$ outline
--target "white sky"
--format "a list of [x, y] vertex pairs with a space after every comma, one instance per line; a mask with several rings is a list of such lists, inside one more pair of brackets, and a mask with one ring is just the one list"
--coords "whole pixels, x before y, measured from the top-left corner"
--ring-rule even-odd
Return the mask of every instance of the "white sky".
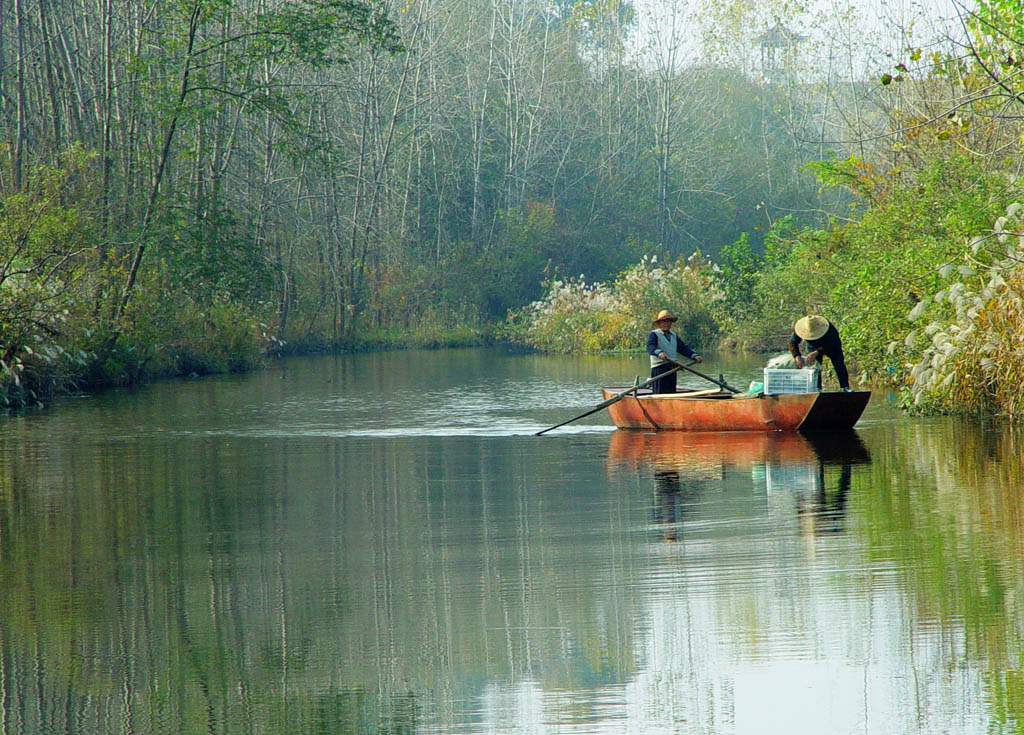
[[[760, 65], [760, 50], [756, 39], [778, 19], [790, 30], [807, 37], [800, 49], [810, 73], [828, 63], [845, 67], [847, 76], [871, 76], [890, 70], [895, 63], [906, 60], [908, 48], [921, 47], [928, 51], [950, 34], [958, 34], [957, 7], [952, 0], [810, 0], [801, 14], [788, 9], [798, 4], [789, 0], [711, 0], [718, 7], [741, 6], [750, 29], [746, 36], [724, 45], [729, 51], [731, 66], [740, 66], [751, 72]], [[702, 0], [633, 0], [639, 22], [634, 45], [650, 61], [655, 54], [664, 58], [670, 48], [676, 48], [680, 63], [691, 61], [702, 52], [701, 36], [709, 17]]]

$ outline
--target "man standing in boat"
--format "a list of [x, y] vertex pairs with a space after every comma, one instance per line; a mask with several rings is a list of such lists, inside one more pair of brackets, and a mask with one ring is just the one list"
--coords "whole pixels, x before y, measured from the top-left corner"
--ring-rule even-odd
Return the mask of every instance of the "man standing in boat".
[[[654, 328], [647, 336], [646, 349], [651, 361], [651, 378], [656, 377], [672, 369], [679, 360], [681, 355], [697, 362], [703, 362], [701, 355], [697, 354], [671, 330], [672, 324], [678, 319], [667, 310], [662, 309], [653, 321]], [[675, 393], [677, 373], [673, 372], [652, 383], [652, 393]]]
[[[845, 392], [853, 392], [849, 386], [849, 379], [838, 329], [829, 320], [817, 315], [808, 315], [798, 320], [794, 326], [794, 332], [789, 341], [789, 347], [797, 368], [803, 368], [805, 363], [809, 365], [823, 356], [828, 357], [836, 373], [841, 390]], [[806, 341], [810, 350], [805, 359], [800, 352], [800, 341]]]

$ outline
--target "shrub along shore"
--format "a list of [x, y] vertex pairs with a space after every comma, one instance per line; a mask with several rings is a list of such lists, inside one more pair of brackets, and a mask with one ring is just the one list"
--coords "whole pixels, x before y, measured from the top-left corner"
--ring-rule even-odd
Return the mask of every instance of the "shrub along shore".
[[[190, 378], [263, 369], [273, 358], [296, 355], [354, 353], [416, 348], [431, 349], [492, 345], [493, 336], [472, 328], [401, 333], [387, 330], [367, 334], [364, 339], [340, 343], [310, 338], [294, 343], [267, 340], [266, 325], [247, 319], [230, 326], [208, 321], [201, 331], [181, 334], [178, 339], [144, 347], [114, 345], [103, 359], [96, 352], [68, 351], [50, 343], [41, 350], [30, 350], [5, 368], [6, 376], [0, 384], [0, 408], [42, 407], [55, 396], [97, 391], [169, 379]], [[174, 329], [184, 329], [178, 323]]]

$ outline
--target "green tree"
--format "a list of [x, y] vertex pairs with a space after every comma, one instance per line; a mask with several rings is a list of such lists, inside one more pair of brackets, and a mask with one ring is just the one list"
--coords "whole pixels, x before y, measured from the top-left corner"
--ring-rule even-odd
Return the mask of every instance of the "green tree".
[[755, 253], [750, 244], [747, 233], [743, 233], [738, 240], [722, 247], [718, 262], [719, 268], [718, 279], [724, 296], [722, 308], [735, 318], [741, 319], [743, 314], [750, 309], [754, 293], [762, 267], [763, 257]]
[[400, 49], [394, 25], [381, 11], [359, 0], [304, 0], [274, 9], [257, 8], [247, 9], [209, 0], [193, 0], [187, 4], [169, 3], [152, 16], [152, 25], [145, 29], [143, 48], [162, 48], [165, 54], [153, 58], [140, 54], [134, 62], [146, 68], [151, 80], [166, 80], [162, 90], [158, 85], [152, 103], [160, 113], [156, 118], [159, 131], [154, 171], [136, 236], [133, 253], [115, 315], [115, 322], [129, 302], [150, 237], [150, 228], [157, 216], [165, 176], [172, 158], [179, 129], [192, 116], [201, 116], [225, 101], [263, 105], [272, 104], [281, 90], [261, 84], [250, 72], [262, 64], [290, 63], [307, 65], [313, 68], [346, 63], [350, 57], [349, 45], [365, 41], [392, 52]]
[[92, 170], [96, 157], [76, 148], [66, 155], [60, 167], [38, 166], [28, 172], [23, 183], [24, 190], [4, 197], [0, 204], [0, 400], [23, 402], [25, 392], [41, 388], [35, 372], [42, 364], [63, 358], [70, 312], [80, 313], [89, 306], [81, 302], [88, 291], [90, 268], [97, 260], [97, 201]]

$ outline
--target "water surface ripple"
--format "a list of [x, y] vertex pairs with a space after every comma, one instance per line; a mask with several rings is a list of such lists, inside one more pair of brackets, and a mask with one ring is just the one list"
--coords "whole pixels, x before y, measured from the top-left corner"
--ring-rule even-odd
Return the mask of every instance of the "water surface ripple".
[[[601, 412], [540, 437], [533, 434], [595, 406], [603, 384], [628, 385], [647, 372], [643, 360], [628, 356], [566, 358], [476, 349], [292, 358], [258, 373], [167, 383], [67, 400], [0, 421], [0, 718], [4, 733], [524, 733], [906, 734], [1019, 732], [1023, 721], [1024, 473], [1019, 430], [946, 419], [906, 419], [877, 395], [855, 431], [841, 436], [617, 432]], [[711, 356], [705, 369], [741, 386], [758, 377], [764, 358]]]

